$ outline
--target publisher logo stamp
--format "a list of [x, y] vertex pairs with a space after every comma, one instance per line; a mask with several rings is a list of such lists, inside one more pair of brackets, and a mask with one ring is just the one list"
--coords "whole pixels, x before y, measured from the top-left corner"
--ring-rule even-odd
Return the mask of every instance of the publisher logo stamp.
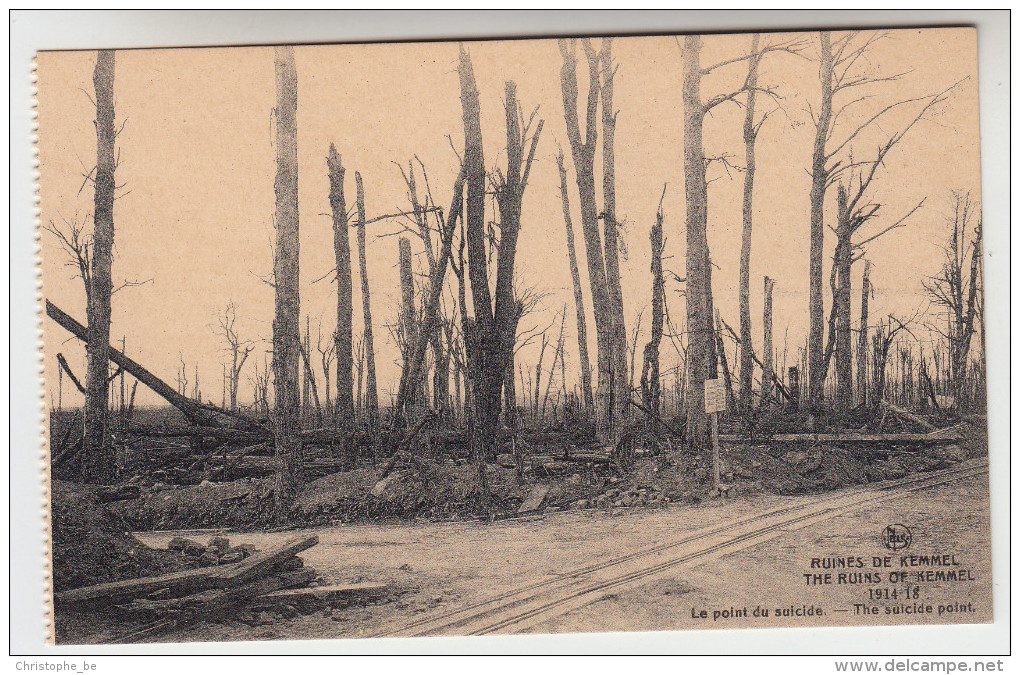
[[909, 547], [912, 542], [912, 532], [908, 526], [901, 524], [893, 524], [885, 527], [882, 533], [882, 541], [885, 547], [893, 551], [903, 550]]

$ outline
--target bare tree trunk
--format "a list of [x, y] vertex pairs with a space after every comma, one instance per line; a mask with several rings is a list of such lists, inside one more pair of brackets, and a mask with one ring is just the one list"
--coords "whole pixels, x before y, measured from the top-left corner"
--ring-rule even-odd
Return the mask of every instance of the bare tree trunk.
[[823, 349], [824, 333], [823, 260], [824, 234], [824, 200], [828, 178], [826, 163], [826, 147], [832, 114], [833, 78], [834, 61], [829, 32], [821, 31], [820, 36], [820, 61], [819, 74], [822, 90], [822, 98], [818, 114], [812, 159], [810, 202], [809, 330], [808, 357], [809, 370], [808, 374], [809, 402], [812, 407], [818, 407], [823, 403], [825, 378], [823, 372], [826, 368]]
[[611, 306], [613, 333], [613, 419], [618, 424], [622, 424], [630, 416], [630, 379], [627, 364], [627, 336], [619, 265], [618, 228], [616, 216], [615, 161], [615, 138], [616, 112], [613, 108], [613, 99], [615, 70], [612, 59], [612, 38], [607, 37], [602, 40], [599, 56], [602, 72], [601, 96], [603, 139], [603, 159], [604, 235], [606, 275]]
[[771, 401], [774, 374], [773, 355], [773, 320], [772, 305], [774, 281], [766, 276], [764, 280], [763, 342], [763, 367], [760, 403], [763, 407]]
[[273, 369], [275, 396], [273, 420], [276, 456], [282, 460], [275, 493], [277, 520], [285, 520], [303, 479], [302, 441], [300, 435], [300, 394], [298, 382], [300, 341], [299, 240], [298, 170], [296, 117], [297, 101], [297, 76], [292, 45], [275, 47], [275, 63], [277, 96], [276, 121], [277, 172], [275, 181], [277, 238], [274, 258], [275, 300], [275, 317], [273, 325]]
[[[401, 312], [401, 321], [403, 340], [403, 358], [405, 371], [410, 363], [417, 341], [418, 330], [415, 309], [413, 274], [410, 241], [405, 237], [399, 237], [399, 266], [402, 301]], [[420, 378], [416, 377], [409, 385], [407, 397], [408, 410], [412, 411], [410, 416], [416, 422], [421, 402], [421, 395]]]
[[613, 378], [613, 338], [616, 329], [612, 319], [612, 302], [609, 292], [601, 239], [598, 227], [598, 212], [595, 194], [594, 161], [597, 139], [597, 112], [599, 96], [599, 65], [597, 56], [587, 39], [581, 41], [589, 66], [589, 89], [587, 101], [585, 138], [582, 142], [577, 109], [578, 87], [576, 69], [576, 40], [560, 39], [559, 44], [563, 62], [561, 70], [561, 86], [567, 132], [572, 151], [581, 208], [581, 223], [584, 236], [596, 329], [598, 350], [597, 355], [598, 382], [595, 399], [596, 423], [597, 432], [602, 442], [609, 442], [613, 427], [612, 400]]
[[851, 266], [853, 261], [851, 239], [852, 229], [849, 220], [850, 215], [847, 206], [847, 193], [841, 184], [838, 189], [838, 206], [837, 241], [832, 264], [836, 267], [836, 287], [833, 299], [835, 318], [835, 367], [837, 380], [836, 385], [835, 406], [837, 410], [846, 411], [853, 407], [851, 335]]
[[652, 302], [651, 337], [645, 347], [641, 380], [643, 405], [654, 413], [659, 415], [661, 391], [660, 378], [660, 347], [663, 330], [664, 308], [664, 279], [662, 266], [663, 234], [662, 230], [664, 217], [662, 206], [661, 198], [655, 221], [650, 233], [651, 252]]
[[523, 479], [523, 455], [521, 451], [521, 444], [518, 437], [519, 427], [519, 421], [517, 413], [515, 383], [513, 361], [512, 354], [504, 375], [504, 416], [511, 433], [512, 454], [515, 464], [516, 476], [519, 481]]
[[98, 52], [93, 78], [96, 100], [97, 162], [95, 176], [93, 252], [90, 277], [85, 280], [89, 338], [87, 346], [88, 362], [85, 387], [83, 481], [107, 484], [115, 479], [115, 456], [113, 447], [106, 444], [109, 411], [108, 406], [109, 341], [111, 317], [112, 267], [114, 236], [113, 212], [115, 187], [115, 112], [113, 103], [115, 67], [114, 51], [102, 50]]
[[356, 171], [358, 221], [357, 226], [357, 242], [358, 246], [364, 323], [364, 345], [366, 364], [366, 398], [365, 403], [368, 427], [373, 437], [378, 432], [379, 412], [371, 307], [369, 282], [367, 274], [365, 218], [365, 202], [363, 185], [360, 173]]
[[589, 410], [593, 405], [593, 396], [591, 378], [591, 370], [587, 339], [586, 318], [582, 290], [576, 256], [573, 228], [570, 212], [563, 153], [561, 148], [557, 156], [560, 179], [560, 188], [566, 233], [568, 257], [573, 286], [577, 324], [578, 348], [582, 395], [584, 406]]
[[314, 377], [310, 369], [307, 357], [310, 349], [310, 318], [306, 313], [306, 328], [303, 336], [301, 340], [302, 354], [302, 360], [306, 363], [302, 371], [301, 403], [302, 415], [302, 422], [306, 425], [310, 417], [311, 401], [311, 381]]
[[868, 401], [868, 325], [869, 301], [871, 292], [870, 283], [870, 272], [871, 262], [866, 260], [863, 274], [860, 323], [857, 354], [857, 384], [859, 405], [867, 405]]
[[316, 414], [316, 419], [317, 425], [322, 425], [322, 411], [313, 369], [311, 363], [308, 351], [308, 342], [301, 347], [301, 357], [303, 362], [304, 368], [305, 381], [308, 385], [310, 397], [310, 401], [314, 403], [314, 407]]
[[[121, 368], [121, 374], [119, 380], [119, 415], [121, 418], [120, 426], [124, 427], [123, 418], [126, 404], [125, 395], [125, 374]], [[122, 335], [121, 353], [126, 354], [126, 337]]]
[[715, 337], [717, 348], [717, 352], [722, 370], [727, 397], [727, 405], [729, 410], [734, 410], [736, 407], [736, 399], [734, 393], [730, 370], [728, 364], [722, 333], [722, 322], [719, 311], [715, 309], [716, 325]]
[[[753, 194], [756, 165], [755, 146], [758, 129], [754, 122], [759, 63], [761, 59], [759, 48], [759, 34], [752, 35], [751, 50], [746, 81], [746, 100], [743, 136], [745, 147], [745, 165], [742, 210], [742, 234], [739, 278], [740, 328], [741, 343], [740, 354], [740, 391], [739, 410], [746, 415], [751, 405], [754, 369], [750, 303], [750, 268], [753, 222]], [[763, 381], [769, 376], [764, 373]]]
[[336, 378], [335, 420], [344, 439], [342, 456], [349, 461], [352, 448], [349, 438], [354, 420], [353, 379], [353, 295], [347, 209], [344, 191], [344, 170], [342, 159], [332, 142], [327, 159], [328, 174], [330, 185], [329, 199], [332, 211], [337, 284], [337, 324], [335, 336], [337, 373]]
[[355, 406], [355, 419], [360, 421], [364, 405], [363, 389], [364, 379], [365, 360], [364, 337], [358, 343], [357, 354], [356, 377], [356, 389], [354, 402]]
[[701, 453], [708, 447], [709, 439], [708, 417], [705, 411], [704, 382], [715, 374], [711, 356], [714, 352], [714, 340], [710, 304], [711, 288], [707, 233], [707, 190], [705, 160], [702, 138], [705, 108], [700, 99], [701, 66], [700, 61], [701, 40], [698, 35], [685, 36], [683, 55], [684, 65], [683, 97], [684, 101], [684, 164], [687, 210], [687, 236], [686, 289], [687, 319], [689, 337], [686, 442], [691, 451]]
[[561, 317], [561, 325], [559, 335], [557, 340], [552, 362], [547, 380], [546, 388], [540, 408], [540, 418], [544, 419], [544, 416], [547, 403], [550, 397], [550, 393], [558, 360], [562, 361], [564, 345], [564, 335], [566, 306], [564, 305]]
[[474, 409], [473, 451], [484, 504], [487, 508], [488, 489], [485, 477], [485, 460], [493, 451], [499, 424], [504, 378], [515, 340], [516, 325], [521, 313], [521, 304], [513, 297], [513, 278], [523, 196], [543, 124], [539, 119], [525, 162], [524, 148], [530, 123], [522, 131], [515, 84], [511, 81], [505, 82], [505, 95], [507, 170], [496, 178], [495, 197], [499, 211], [501, 232], [496, 263], [495, 295], [490, 295], [486, 254], [484, 206], [486, 187], [478, 92], [470, 56], [461, 47], [459, 63], [463, 122], [465, 134], [464, 171], [467, 191], [466, 214], [466, 232], [468, 255], [468, 274], [471, 284], [475, 316], [473, 320], [465, 318], [464, 329], [469, 366], [472, 372], [472, 398]]
[[466, 186], [466, 234], [468, 254], [468, 275], [472, 292], [474, 322], [465, 326], [466, 345], [469, 352], [469, 361], [474, 362], [473, 374], [477, 409], [482, 410], [491, 398], [491, 392], [483, 391], [490, 388], [477, 378], [483, 371], [479, 362], [482, 337], [491, 334], [492, 313], [486, 262], [487, 256], [485, 241], [485, 203], [486, 181], [480, 117], [480, 106], [477, 86], [470, 57], [462, 47], [460, 51], [459, 73], [461, 88], [462, 114], [465, 138], [464, 166]]

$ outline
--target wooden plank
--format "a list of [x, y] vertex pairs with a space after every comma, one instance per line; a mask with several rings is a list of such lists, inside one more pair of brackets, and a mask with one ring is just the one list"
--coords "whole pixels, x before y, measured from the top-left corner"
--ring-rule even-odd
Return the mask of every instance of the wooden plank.
[[279, 577], [264, 577], [244, 586], [228, 589], [210, 589], [184, 597], [159, 600], [137, 599], [126, 605], [116, 607], [119, 618], [140, 621], [154, 621], [155, 623], [140, 630], [111, 640], [112, 643], [139, 641], [139, 639], [200, 621], [216, 619], [229, 613], [241, 605], [257, 597], [278, 590], [283, 584]]
[[166, 589], [175, 594], [205, 590], [215, 585], [213, 578], [225, 572], [229, 573], [236, 565], [191, 569], [165, 575], [139, 578], [87, 586], [56, 593], [54, 599], [57, 604], [84, 602], [98, 600], [109, 601], [147, 595], [158, 590]]
[[532, 489], [528, 497], [521, 505], [518, 510], [519, 515], [520, 514], [536, 511], [540, 508], [546, 497], [550, 489], [549, 485], [535, 485]]
[[295, 537], [288, 540], [281, 545], [252, 556], [226, 570], [219, 571], [214, 578], [215, 585], [219, 587], [230, 587], [243, 584], [270, 571], [275, 567], [289, 558], [317, 544], [319, 540], [316, 535]]
[[932, 434], [901, 433], [881, 434], [842, 433], [794, 434], [777, 434], [770, 436], [762, 436], [754, 438], [732, 434], [720, 434], [720, 441], [737, 444], [766, 444], [770, 442], [814, 442], [837, 443], [946, 443], [959, 441], [963, 438], [959, 434], [936, 432]]
[[382, 595], [388, 591], [388, 585], [380, 583], [358, 583], [346, 585], [336, 585], [280, 590], [257, 597], [252, 604], [252, 609], [259, 610], [289, 604], [302, 600], [311, 599], [325, 602], [344, 599]]

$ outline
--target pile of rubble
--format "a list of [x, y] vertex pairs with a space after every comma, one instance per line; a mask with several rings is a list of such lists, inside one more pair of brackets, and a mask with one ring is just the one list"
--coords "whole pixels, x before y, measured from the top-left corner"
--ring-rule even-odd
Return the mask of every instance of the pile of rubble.
[[601, 494], [593, 500], [579, 500], [571, 504], [571, 508], [649, 506], [669, 504], [671, 500], [658, 486], [649, 485], [647, 486], [636, 486], [628, 488], [610, 488]]
[[304, 567], [304, 562], [297, 554], [317, 544], [318, 536], [293, 537], [279, 545], [260, 552], [249, 544], [233, 547], [225, 537], [215, 537], [204, 546], [192, 540], [177, 537], [168, 543], [168, 549], [181, 552], [193, 567], [179, 572], [87, 586], [55, 593], [56, 608], [108, 609], [122, 621], [143, 624], [141, 628], [116, 638], [111, 642], [133, 642], [194, 623], [231, 617], [251, 625], [262, 625], [332, 607], [346, 606], [352, 602], [387, 594], [386, 584], [360, 583], [344, 585], [324, 585], [315, 569]]

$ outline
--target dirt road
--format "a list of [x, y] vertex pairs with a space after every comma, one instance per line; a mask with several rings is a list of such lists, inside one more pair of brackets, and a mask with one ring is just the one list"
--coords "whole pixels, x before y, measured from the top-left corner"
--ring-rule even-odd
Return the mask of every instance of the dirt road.
[[[909, 493], [890, 501], [824, 519], [805, 528], [784, 530], [775, 538], [645, 583], [613, 591], [525, 630], [533, 632], [730, 628], [769, 625], [825, 625], [966, 622], [991, 620], [991, 582], [987, 475], [962, 479], [937, 488]], [[682, 507], [553, 512], [538, 520], [343, 526], [315, 529], [321, 543], [303, 554], [306, 563], [331, 582], [385, 581], [403, 592], [392, 602], [294, 618], [267, 626], [251, 627], [235, 622], [199, 625], [163, 638], [170, 641], [363, 637], [396, 630], [412, 621], [440, 614], [523, 585], [551, 579], [573, 569], [681, 538], [684, 534], [769, 511], [805, 504], [818, 497], [761, 496]], [[893, 550], [883, 545], [882, 531], [893, 523], [907, 525], [913, 537], [909, 550]], [[294, 534], [230, 533], [232, 541], [261, 547]], [[149, 545], [162, 546], [176, 533], [138, 534]], [[925, 556], [921, 564], [900, 561], [904, 555]], [[905, 578], [890, 584], [889, 572], [904, 573]], [[830, 574], [829, 579], [809, 579], [803, 575]], [[769, 617], [753, 616], [754, 610], [769, 610]]]

